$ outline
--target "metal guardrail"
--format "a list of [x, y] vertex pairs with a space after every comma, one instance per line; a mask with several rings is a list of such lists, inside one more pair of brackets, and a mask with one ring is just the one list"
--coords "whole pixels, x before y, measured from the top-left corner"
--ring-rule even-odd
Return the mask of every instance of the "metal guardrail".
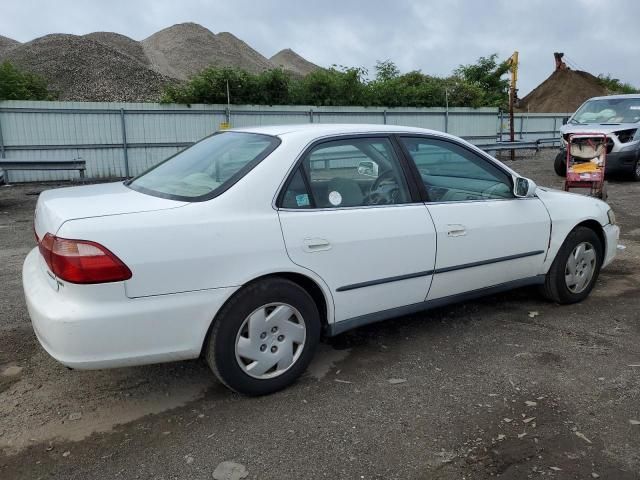
[[543, 148], [555, 148], [560, 141], [560, 138], [544, 138], [533, 141], [498, 142], [491, 144], [483, 144], [475, 145], [479, 148], [486, 151], [520, 150], [531, 149], [538, 151]]
[[8, 172], [14, 170], [43, 170], [47, 171], [54, 170], [78, 170], [81, 181], [85, 179], [86, 164], [85, 160], [80, 159], [47, 161], [47, 160], [3, 160], [0, 160], [0, 177], [5, 184], [9, 185]]

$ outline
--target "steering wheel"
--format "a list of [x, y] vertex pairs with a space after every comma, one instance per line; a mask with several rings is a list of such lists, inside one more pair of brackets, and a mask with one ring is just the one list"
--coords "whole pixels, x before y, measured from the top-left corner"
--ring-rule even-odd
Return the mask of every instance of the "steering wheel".
[[[367, 199], [367, 203], [371, 205], [381, 205], [394, 203], [399, 190], [392, 170], [387, 170], [378, 176], [371, 186]], [[394, 187], [388, 190], [379, 191], [383, 181], [388, 179], [393, 179]]]

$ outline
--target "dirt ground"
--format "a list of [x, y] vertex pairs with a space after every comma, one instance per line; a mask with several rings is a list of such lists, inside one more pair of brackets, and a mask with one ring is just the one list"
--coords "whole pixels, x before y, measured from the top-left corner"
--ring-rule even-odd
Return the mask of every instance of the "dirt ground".
[[[101, 371], [70, 371], [55, 362], [37, 345], [21, 293], [21, 264], [33, 245], [32, 216], [38, 192], [56, 185], [18, 185], [0, 189], [0, 479], [98, 479], [135, 478], [172, 479], [256, 479], [482, 479], [487, 478], [640, 479], [640, 247], [639, 184], [611, 180], [608, 195], [622, 229], [618, 259], [603, 271], [592, 295], [580, 305], [560, 306], [544, 301], [534, 289], [525, 289], [368, 326], [325, 341], [308, 373], [293, 386], [278, 394], [252, 399], [235, 395], [219, 384], [201, 361]], [[559, 187], [562, 181], [552, 173], [553, 150], [521, 155], [511, 166], [542, 185]]]

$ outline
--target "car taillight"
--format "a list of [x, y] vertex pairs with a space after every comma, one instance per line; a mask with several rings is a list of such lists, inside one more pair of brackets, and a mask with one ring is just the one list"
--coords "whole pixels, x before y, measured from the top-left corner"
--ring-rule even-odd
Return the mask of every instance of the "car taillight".
[[39, 243], [39, 249], [51, 271], [59, 278], [72, 283], [85, 284], [90, 284], [123, 281], [131, 278], [132, 274], [129, 268], [111, 252], [103, 246], [95, 242], [60, 238], [47, 233]]

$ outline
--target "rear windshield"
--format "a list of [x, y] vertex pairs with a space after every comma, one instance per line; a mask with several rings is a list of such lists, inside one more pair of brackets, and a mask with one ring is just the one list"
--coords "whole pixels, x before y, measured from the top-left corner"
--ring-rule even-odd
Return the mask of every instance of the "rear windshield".
[[640, 121], [640, 98], [613, 98], [609, 99], [600, 99], [588, 101], [579, 108], [570, 120], [571, 124], [602, 123], [634, 123]]
[[186, 201], [200, 201], [207, 200], [216, 196], [229, 188], [276, 148], [280, 142], [276, 137], [251, 133], [235, 132], [225, 132], [212, 135], [173, 156], [130, 181], [127, 185], [136, 191], [165, 198]]

